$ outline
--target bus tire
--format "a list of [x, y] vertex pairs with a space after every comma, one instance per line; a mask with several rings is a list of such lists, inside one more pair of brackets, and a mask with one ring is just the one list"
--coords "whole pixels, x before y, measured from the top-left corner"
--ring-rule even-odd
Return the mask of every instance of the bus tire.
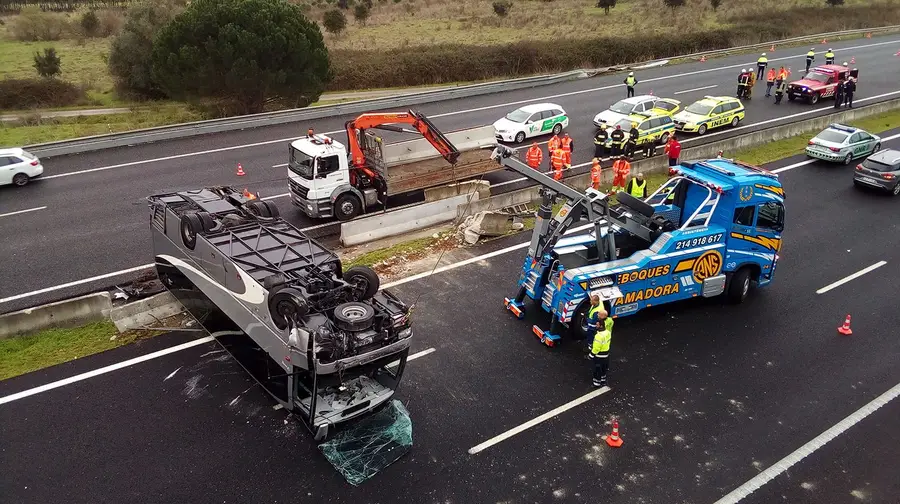
[[371, 299], [378, 291], [380, 287], [380, 279], [377, 273], [369, 267], [360, 265], [349, 268], [343, 275], [343, 279], [354, 287], [355, 296], [357, 301], [361, 301]]

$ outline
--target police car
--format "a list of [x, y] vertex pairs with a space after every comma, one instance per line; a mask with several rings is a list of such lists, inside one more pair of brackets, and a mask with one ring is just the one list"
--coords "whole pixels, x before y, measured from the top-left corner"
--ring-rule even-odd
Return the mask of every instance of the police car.
[[[648, 138], [663, 144], [667, 142], [671, 134], [675, 132], [675, 127], [673, 119], [669, 115], [663, 114], [646, 112], [641, 114], [633, 114], [619, 121], [612, 125], [612, 130], [618, 125], [626, 134], [626, 140], [633, 123], [637, 125], [639, 135], [636, 143], [641, 144], [647, 141]], [[611, 139], [608, 139], [608, 145], [611, 145]]]
[[599, 127], [603, 124], [612, 125], [626, 118], [630, 115], [636, 113], [642, 113], [652, 110], [659, 98], [651, 95], [642, 95], [624, 99], [617, 102], [606, 110], [596, 115], [593, 120], [594, 125]]
[[675, 126], [677, 130], [687, 132], [695, 132], [700, 135], [704, 134], [710, 129], [730, 124], [732, 127], [736, 127], [745, 116], [745, 110], [743, 105], [737, 98], [708, 96], [688, 106], [685, 110], [674, 115]]
[[569, 123], [569, 118], [561, 106], [551, 103], [543, 103], [524, 106], [511, 112], [504, 117], [493, 123], [496, 139], [506, 142], [522, 143], [527, 138], [548, 134], [558, 135]]
[[877, 136], [855, 127], [838, 124], [832, 124], [810, 140], [805, 150], [807, 156], [827, 161], [838, 162], [849, 165], [853, 159], [864, 157], [879, 150], [881, 139]]

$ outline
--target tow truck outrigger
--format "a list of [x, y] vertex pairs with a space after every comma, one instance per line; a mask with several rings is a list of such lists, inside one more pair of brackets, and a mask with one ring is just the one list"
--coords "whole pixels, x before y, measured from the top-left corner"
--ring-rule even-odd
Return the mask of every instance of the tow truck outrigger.
[[[684, 163], [670, 170], [670, 179], [644, 201], [619, 192], [617, 205], [612, 207], [606, 194], [589, 188], [583, 193], [550, 178], [516, 159], [513, 150], [499, 144], [491, 156], [499, 163], [543, 185], [541, 203], [515, 298], [505, 298], [504, 305], [520, 319], [524, 317], [526, 295], [553, 316], [549, 331], [533, 325], [533, 331], [546, 346], [554, 346], [566, 331], [575, 339], [582, 339], [591, 333], [586, 324], [590, 293], [599, 295], [611, 317], [631, 315], [643, 308], [698, 296], [709, 297], [725, 294], [733, 303], [745, 300], [752, 285], [765, 286], [773, 279], [784, 225], [784, 192], [776, 174], [735, 160], [717, 159]], [[551, 212], [557, 195], [568, 200], [555, 217]], [[583, 218], [591, 223], [581, 228], [569, 229]], [[567, 237], [563, 235], [592, 228], [591, 232]]]

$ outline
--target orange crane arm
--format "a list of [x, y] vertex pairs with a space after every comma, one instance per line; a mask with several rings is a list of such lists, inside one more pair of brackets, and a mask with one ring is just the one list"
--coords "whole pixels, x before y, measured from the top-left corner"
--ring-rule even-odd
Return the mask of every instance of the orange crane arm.
[[419, 133], [434, 146], [437, 151], [451, 164], [455, 164], [460, 154], [456, 148], [434, 124], [424, 115], [411, 109], [409, 112], [380, 113], [369, 113], [363, 114], [353, 120], [346, 122], [345, 126], [353, 165], [358, 168], [366, 169], [366, 161], [360, 140], [366, 129], [373, 128], [404, 132], [410, 132], [410, 130], [388, 126], [394, 124], [410, 124]]

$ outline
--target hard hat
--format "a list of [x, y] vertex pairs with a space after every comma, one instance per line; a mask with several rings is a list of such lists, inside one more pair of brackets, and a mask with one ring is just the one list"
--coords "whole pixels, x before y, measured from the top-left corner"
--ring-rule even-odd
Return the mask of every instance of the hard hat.
[[635, 128], [637, 127], [637, 123], [633, 122], [632, 121], [631, 125], [634, 129]]
[[742, 73], [746, 73], [747, 71], [746, 67], [745, 69], [744, 67], [741, 71]]
[[629, 76], [633, 76], [634, 74], [634, 72], [630, 72], [629, 75]]
[[833, 50], [830, 48], [827, 50], [830, 52]]
[[765, 51], [763, 54], [762, 52], [762, 56], [766, 56], [766, 55]]
[[605, 130], [607, 126], [605, 123], [601, 123], [600, 128]]
[[809, 50], [814, 52], [815, 50], [815, 48], [812, 48]]

